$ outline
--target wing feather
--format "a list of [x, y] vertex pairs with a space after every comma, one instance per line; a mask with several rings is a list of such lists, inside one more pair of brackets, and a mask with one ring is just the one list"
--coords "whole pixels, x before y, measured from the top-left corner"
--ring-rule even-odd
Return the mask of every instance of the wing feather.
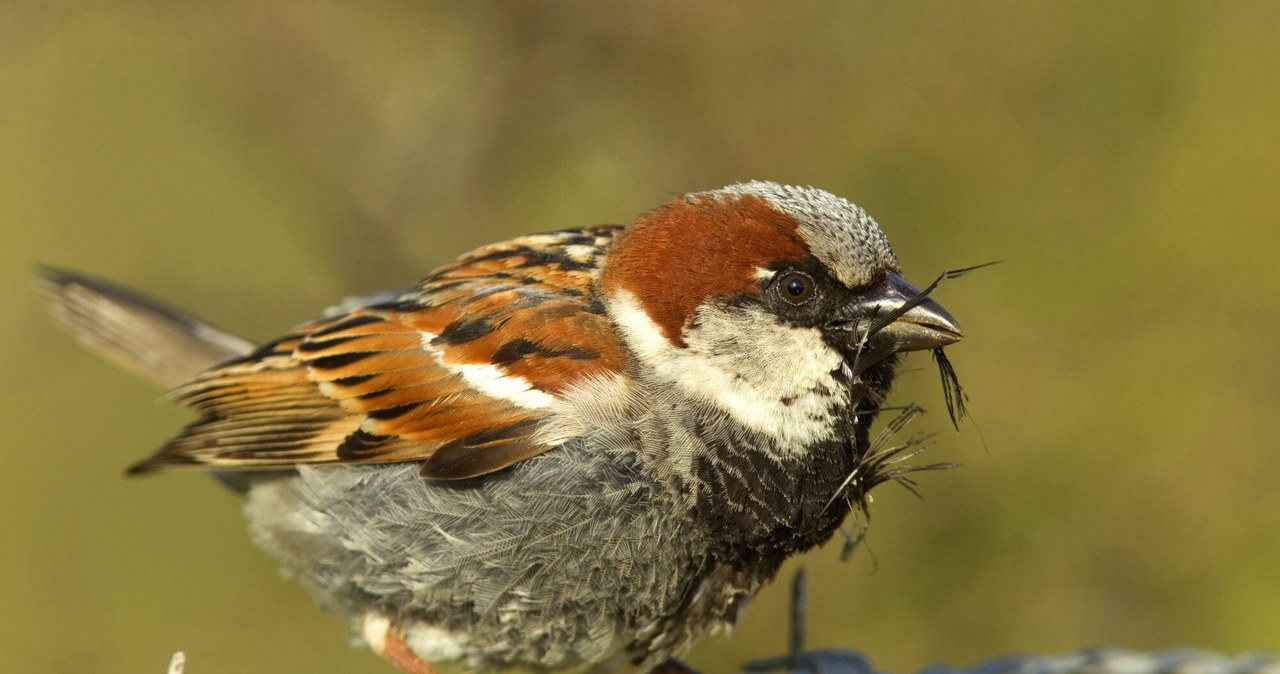
[[135, 473], [167, 466], [202, 466], [224, 470], [269, 470], [306, 463], [369, 463], [421, 461], [423, 476], [457, 480], [496, 471], [552, 448], [532, 440], [534, 430], [547, 416], [550, 402], [580, 381], [624, 369], [623, 351], [592, 292], [599, 267], [617, 228], [599, 227], [523, 238], [483, 248], [434, 273], [412, 290], [372, 305], [346, 307], [241, 357], [206, 371], [173, 391], [171, 395], [202, 416], [154, 455], [130, 468]]

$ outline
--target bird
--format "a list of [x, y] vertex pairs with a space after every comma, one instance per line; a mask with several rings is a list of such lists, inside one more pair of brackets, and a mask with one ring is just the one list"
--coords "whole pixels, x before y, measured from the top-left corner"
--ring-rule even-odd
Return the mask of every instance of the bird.
[[252, 538], [327, 609], [341, 615], [375, 652], [409, 674], [429, 674], [436, 664], [458, 662], [470, 668], [601, 671], [632, 665], [639, 672], [686, 671], [678, 659], [703, 635], [729, 629], [786, 559], [831, 539], [850, 510], [833, 503], [863, 503], [868, 489], [889, 478], [869, 432], [891, 391], [902, 353], [950, 346], [962, 338], [958, 321], [906, 278], [883, 230], [862, 208], [825, 190], [756, 180], [678, 196], [622, 226], [593, 226], [524, 236], [480, 247], [433, 271], [410, 289], [350, 299], [265, 344], [256, 344], [136, 292], [76, 272], [47, 268], [41, 272], [55, 318], [85, 345], [162, 387], [197, 418], [150, 456], [127, 468], [133, 475], [183, 468], [207, 471], [243, 498]]

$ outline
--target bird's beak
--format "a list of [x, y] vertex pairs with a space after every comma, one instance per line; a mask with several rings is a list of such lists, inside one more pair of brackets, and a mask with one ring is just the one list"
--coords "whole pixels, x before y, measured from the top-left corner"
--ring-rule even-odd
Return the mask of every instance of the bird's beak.
[[881, 348], [891, 351], [906, 351], [932, 349], [956, 343], [962, 338], [960, 324], [941, 305], [927, 297], [921, 297], [921, 291], [901, 276], [891, 271], [886, 271], [887, 280], [883, 288], [861, 298], [841, 312], [846, 323], [855, 323], [854, 332], [869, 334], [871, 340]]

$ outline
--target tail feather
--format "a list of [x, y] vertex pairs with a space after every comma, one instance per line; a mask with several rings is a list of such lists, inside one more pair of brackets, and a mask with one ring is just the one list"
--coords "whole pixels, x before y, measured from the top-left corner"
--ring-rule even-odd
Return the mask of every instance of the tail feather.
[[250, 352], [256, 347], [252, 342], [209, 325], [191, 316], [163, 305], [154, 300], [79, 273], [41, 266], [38, 271], [41, 285], [51, 300], [50, 311], [59, 324], [90, 350], [166, 389], [173, 388], [214, 365]]

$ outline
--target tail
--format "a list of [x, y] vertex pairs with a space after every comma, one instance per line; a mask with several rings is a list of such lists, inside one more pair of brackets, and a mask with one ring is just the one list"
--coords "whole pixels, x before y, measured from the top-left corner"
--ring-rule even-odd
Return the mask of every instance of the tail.
[[41, 285], [51, 301], [50, 311], [58, 323], [92, 351], [166, 389], [173, 388], [214, 365], [250, 352], [256, 347], [252, 342], [221, 330], [146, 297], [78, 273], [41, 266], [38, 271]]

